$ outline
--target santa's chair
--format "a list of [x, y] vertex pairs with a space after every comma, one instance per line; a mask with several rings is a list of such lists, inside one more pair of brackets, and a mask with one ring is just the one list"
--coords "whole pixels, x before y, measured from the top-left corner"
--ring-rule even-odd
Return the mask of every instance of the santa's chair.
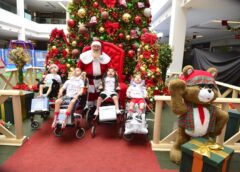
[[[113, 44], [108, 42], [101, 42], [102, 46], [102, 51], [108, 55], [111, 59], [110, 62], [110, 66], [112, 66], [116, 71], [118, 75], [120, 87], [119, 96], [120, 107], [123, 108], [125, 108], [125, 104], [126, 94], [127, 85], [124, 82], [124, 81], [126, 77], [127, 76], [123, 75], [124, 59], [124, 50], [116, 45]], [[84, 52], [89, 50], [92, 48], [89, 46], [85, 46], [87, 47], [84, 47], [82, 52]]]
[[[124, 58], [124, 53], [123, 49], [111, 43], [107, 42], [101, 42], [102, 46], [102, 51], [108, 55], [111, 58], [109, 66], [113, 67], [116, 71], [117, 72], [119, 81], [120, 89], [118, 95], [119, 93], [119, 107], [124, 111], [125, 111], [126, 101], [125, 103], [126, 98], [126, 94], [127, 86], [124, 82], [125, 78], [126, 78], [124, 74], [123, 76]], [[122, 124], [124, 124], [124, 116], [122, 115], [118, 115], [117, 119], [117, 123], [119, 127], [119, 135], [122, 135]], [[92, 136], [94, 136], [97, 123], [96, 117], [94, 120], [93, 118]], [[87, 121], [89, 121], [88, 117], [93, 117], [92, 114], [94, 113], [95, 109], [95, 108], [89, 110], [86, 115]], [[92, 48], [89, 46], [87, 46], [83, 48], [83, 52], [90, 50]], [[111, 98], [108, 99], [103, 102], [106, 103], [108, 103], [106, 104], [113, 102]]]

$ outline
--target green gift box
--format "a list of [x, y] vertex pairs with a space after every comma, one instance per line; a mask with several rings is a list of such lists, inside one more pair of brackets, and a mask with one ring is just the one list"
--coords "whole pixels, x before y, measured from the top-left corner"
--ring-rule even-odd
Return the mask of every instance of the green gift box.
[[[0, 105], [0, 119], [2, 119], [6, 122], [14, 123], [14, 117], [12, 101], [12, 97], [9, 97], [4, 103]], [[22, 115], [23, 120], [27, 118], [28, 116], [28, 112], [30, 111], [31, 107], [31, 101], [33, 98], [35, 93], [27, 91], [22, 91], [21, 99]]]
[[182, 161], [180, 167], [180, 172], [227, 172], [229, 168], [229, 163], [234, 152], [234, 150], [226, 147], [221, 147], [221, 146], [211, 142], [209, 142], [209, 140], [202, 138], [195, 138], [182, 145], [181, 150], [182, 148]]

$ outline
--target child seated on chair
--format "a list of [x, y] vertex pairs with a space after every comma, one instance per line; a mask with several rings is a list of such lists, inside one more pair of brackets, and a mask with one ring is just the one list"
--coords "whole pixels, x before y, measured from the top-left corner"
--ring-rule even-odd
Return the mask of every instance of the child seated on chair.
[[140, 120], [141, 120], [141, 116], [144, 110], [145, 106], [145, 98], [147, 97], [147, 93], [145, 85], [143, 80], [142, 79], [140, 74], [137, 74], [133, 76], [133, 79], [129, 87], [128, 88], [126, 93], [127, 97], [131, 99], [129, 105], [129, 107], [128, 112], [129, 110], [128, 116], [128, 120], [131, 120], [133, 115], [134, 110], [134, 106], [137, 104], [138, 104], [139, 110], [139, 112], [137, 116], [135, 117]]
[[120, 90], [120, 89], [118, 81], [118, 77], [116, 72], [113, 68], [109, 68], [105, 74], [104, 75], [102, 81], [102, 86], [99, 87], [100, 90], [103, 90], [100, 94], [97, 100], [97, 105], [96, 110], [93, 114], [97, 116], [99, 113], [99, 107], [100, 107], [102, 102], [106, 99], [110, 97], [113, 99], [116, 109], [116, 113], [119, 114], [121, 113], [119, 109], [118, 97], [118, 93], [115, 91]]
[[46, 75], [43, 81], [43, 84], [40, 84], [39, 89], [39, 96], [37, 97], [41, 97], [43, 96], [43, 92], [46, 87], [47, 89], [47, 91], [45, 95], [46, 97], [51, 93], [52, 89], [52, 87], [53, 79], [57, 81], [60, 85], [62, 83], [60, 75], [57, 74], [57, 73], [59, 69], [57, 65], [55, 64], [51, 64], [49, 67], [49, 71], [50, 73]]
[[[86, 78], [86, 74], [85, 72], [81, 72], [81, 69], [79, 68], [75, 68], [73, 72], [73, 74], [69, 80], [67, 80], [59, 91], [58, 98], [55, 103], [54, 118], [54, 120], [52, 124], [52, 128], [55, 128], [57, 123], [58, 116], [60, 111], [60, 107], [62, 103], [67, 104], [68, 104], [67, 110], [66, 113], [66, 117], [63, 123], [62, 124], [62, 128], [65, 128], [66, 126], [66, 121], [67, 117], [71, 115], [71, 112], [78, 98], [78, 97], [82, 95], [84, 90], [84, 79]], [[66, 90], [66, 94], [67, 95], [63, 96], [63, 91]]]

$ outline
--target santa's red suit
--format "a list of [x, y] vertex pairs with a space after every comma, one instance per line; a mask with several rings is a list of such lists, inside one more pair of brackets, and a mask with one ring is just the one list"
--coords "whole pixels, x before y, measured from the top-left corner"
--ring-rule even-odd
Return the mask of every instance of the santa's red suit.
[[89, 50], [81, 54], [77, 65], [81, 70], [86, 72], [89, 80], [89, 89], [88, 87], [89, 96], [88, 100], [91, 101], [97, 100], [98, 94], [100, 93], [96, 92], [99, 85], [100, 85], [101, 79], [103, 75], [107, 70], [109, 68], [111, 59], [106, 53], [102, 52], [102, 54], [97, 58], [93, 58], [92, 54], [92, 50]]

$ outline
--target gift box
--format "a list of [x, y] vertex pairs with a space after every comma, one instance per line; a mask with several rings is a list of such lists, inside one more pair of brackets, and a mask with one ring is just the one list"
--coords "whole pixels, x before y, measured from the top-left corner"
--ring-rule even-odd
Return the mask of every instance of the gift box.
[[227, 172], [229, 168], [229, 163], [234, 152], [234, 150], [226, 147], [223, 147], [215, 143], [211, 142], [206, 139], [202, 138], [195, 138], [182, 145], [181, 150], [182, 148], [182, 161], [180, 167], [180, 171], [183, 172]]
[[[12, 97], [9, 97], [4, 103], [0, 105], [0, 119], [4, 120], [6, 122], [14, 123], [14, 117], [12, 101]], [[31, 107], [31, 101], [33, 98], [35, 93], [27, 91], [22, 91], [21, 100], [22, 114], [22, 118], [23, 120], [27, 118], [28, 116], [28, 112], [30, 111]]]

